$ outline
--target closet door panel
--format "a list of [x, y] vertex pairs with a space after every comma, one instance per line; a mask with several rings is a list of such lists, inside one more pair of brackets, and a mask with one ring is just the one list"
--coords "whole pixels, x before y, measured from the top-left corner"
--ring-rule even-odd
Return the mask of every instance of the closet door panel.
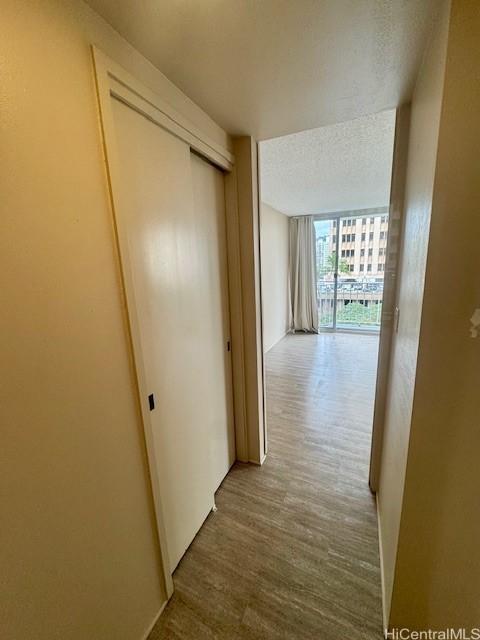
[[116, 222], [124, 226], [128, 239], [130, 268], [132, 273], [134, 291], [128, 294], [129, 311], [137, 316], [149, 394], [154, 393], [155, 407], [151, 414], [154, 443], [165, 522], [170, 567], [172, 572], [213, 506], [211, 461], [212, 457], [209, 394], [210, 368], [213, 364], [206, 356], [204, 326], [197, 321], [199, 310], [204, 309], [203, 295], [205, 271], [204, 247], [198, 242], [201, 229], [194, 211], [190, 151], [187, 145], [126, 105], [112, 98], [112, 105], [121, 185], [122, 219]]
[[234, 430], [230, 338], [228, 283], [228, 266], [227, 262], [224, 179], [223, 173], [205, 160], [191, 153], [191, 164], [195, 220], [200, 260], [201, 274], [198, 281], [200, 302], [195, 319], [202, 334], [204, 371], [206, 388], [205, 418], [207, 423], [212, 481], [212, 490], [216, 491], [235, 459], [235, 435]]

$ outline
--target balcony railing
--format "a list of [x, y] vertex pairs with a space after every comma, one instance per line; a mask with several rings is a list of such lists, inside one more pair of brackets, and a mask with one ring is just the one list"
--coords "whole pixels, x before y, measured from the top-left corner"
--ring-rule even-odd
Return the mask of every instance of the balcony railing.
[[[338, 278], [337, 292], [336, 327], [340, 328], [366, 330], [379, 330], [381, 319], [383, 292], [383, 278]], [[333, 277], [331, 281], [326, 279], [317, 283], [317, 294], [319, 318], [319, 325], [325, 327], [333, 327], [333, 321], [335, 287]]]

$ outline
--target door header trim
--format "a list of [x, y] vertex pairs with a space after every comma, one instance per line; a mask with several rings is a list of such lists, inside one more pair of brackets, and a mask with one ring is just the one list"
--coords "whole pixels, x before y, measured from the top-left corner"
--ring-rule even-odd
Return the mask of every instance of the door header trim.
[[226, 148], [214, 141], [203, 131], [178, 112], [157, 94], [141, 83], [126, 70], [96, 47], [92, 45], [92, 52], [96, 74], [97, 85], [99, 96], [105, 96], [105, 92], [143, 115], [151, 121], [185, 142], [194, 150], [224, 170], [231, 171], [234, 163], [234, 157]]

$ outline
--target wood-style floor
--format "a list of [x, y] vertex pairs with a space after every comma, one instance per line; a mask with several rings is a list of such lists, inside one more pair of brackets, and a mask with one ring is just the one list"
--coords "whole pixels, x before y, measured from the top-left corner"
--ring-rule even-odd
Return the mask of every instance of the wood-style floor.
[[289, 335], [268, 352], [266, 360], [267, 383], [268, 457], [263, 467], [235, 464], [216, 495], [218, 512], [209, 516], [174, 574], [175, 593], [149, 639], [232, 639], [364, 640], [382, 638], [380, 579], [376, 520], [374, 502], [367, 483], [378, 340], [375, 336], [353, 334]]

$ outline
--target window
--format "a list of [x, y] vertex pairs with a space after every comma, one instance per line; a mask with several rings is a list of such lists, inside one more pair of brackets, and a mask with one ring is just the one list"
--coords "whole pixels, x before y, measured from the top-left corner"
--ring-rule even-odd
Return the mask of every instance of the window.
[[380, 248], [379, 251], [379, 256], [383, 256], [385, 254], [385, 250], [384, 248]]
[[360, 271], [363, 272], [364, 270], [364, 264], [360, 264]]
[[373, 250], [371, 247], [368, 251], [368, 256], [372, 256], [373, 254]]
[[346, 256], [346, 251], [344, 250], [341, 251], [341, 256], [344, 257]]
[[355, 251], [353, 248], [350, 252], [351, 257], [354, 257], [355, 253]]
[[342, 226], [345, 227], [347, 223], [347, 221], [345, 220], [342, 221]]
[[345, 242], [346, 240], [346, 235], [344, 234], [342, 234], [342, 242]]
[[369, 234], [369, 240], [373, 240], [374, 234], [375, 233], [371, 232]]
[[374, 222], [375, 218], [373, 217], [370, 218], [370, 223], [373, 224], [374, 224]]
[[364, 241], [365, 241], [366, 237], [366, 233], [363, 232], [361, 235], [361, 240]]
[[366, 225], [367, 220], [366, 218], [362, 218], [362, 225]]
[[346, 241], [349, 242], [351, 241], [351, 234], [347, 234], [346, 237]]
[[370, 272], [372, 271], [372, 266], [373, 265], [369, 264], [367, 266], [367, 271]]
[[378, 271], [384, 271], [384, 266], [386, 266], [382, 263], [380, 264], [378, 264]]
[[361, 253], [360, 254], [362, 258], [365, 254], [365, 249], [361, 249]]
[[354, 232], [351, 237], [351, 240], [354, 241], [355, 241], [356, 234]]
[[387, 216], [382, 216], [381, 219], [381, 223], [386, 223], [387, 219]]
[[386, 233], [385, 231], [381, 231], [380, 234], [380, 239], [382, 240], [386, 238]]
[[349, 270], [350, 268], [350, 272], [353, 272], [354, 270], [354, 265], [350, 265]]
[[335, 244], [336, 244], [337, 237], [335, 236], [337, 235], [333, 235], [332, 238], [332, 243]]

